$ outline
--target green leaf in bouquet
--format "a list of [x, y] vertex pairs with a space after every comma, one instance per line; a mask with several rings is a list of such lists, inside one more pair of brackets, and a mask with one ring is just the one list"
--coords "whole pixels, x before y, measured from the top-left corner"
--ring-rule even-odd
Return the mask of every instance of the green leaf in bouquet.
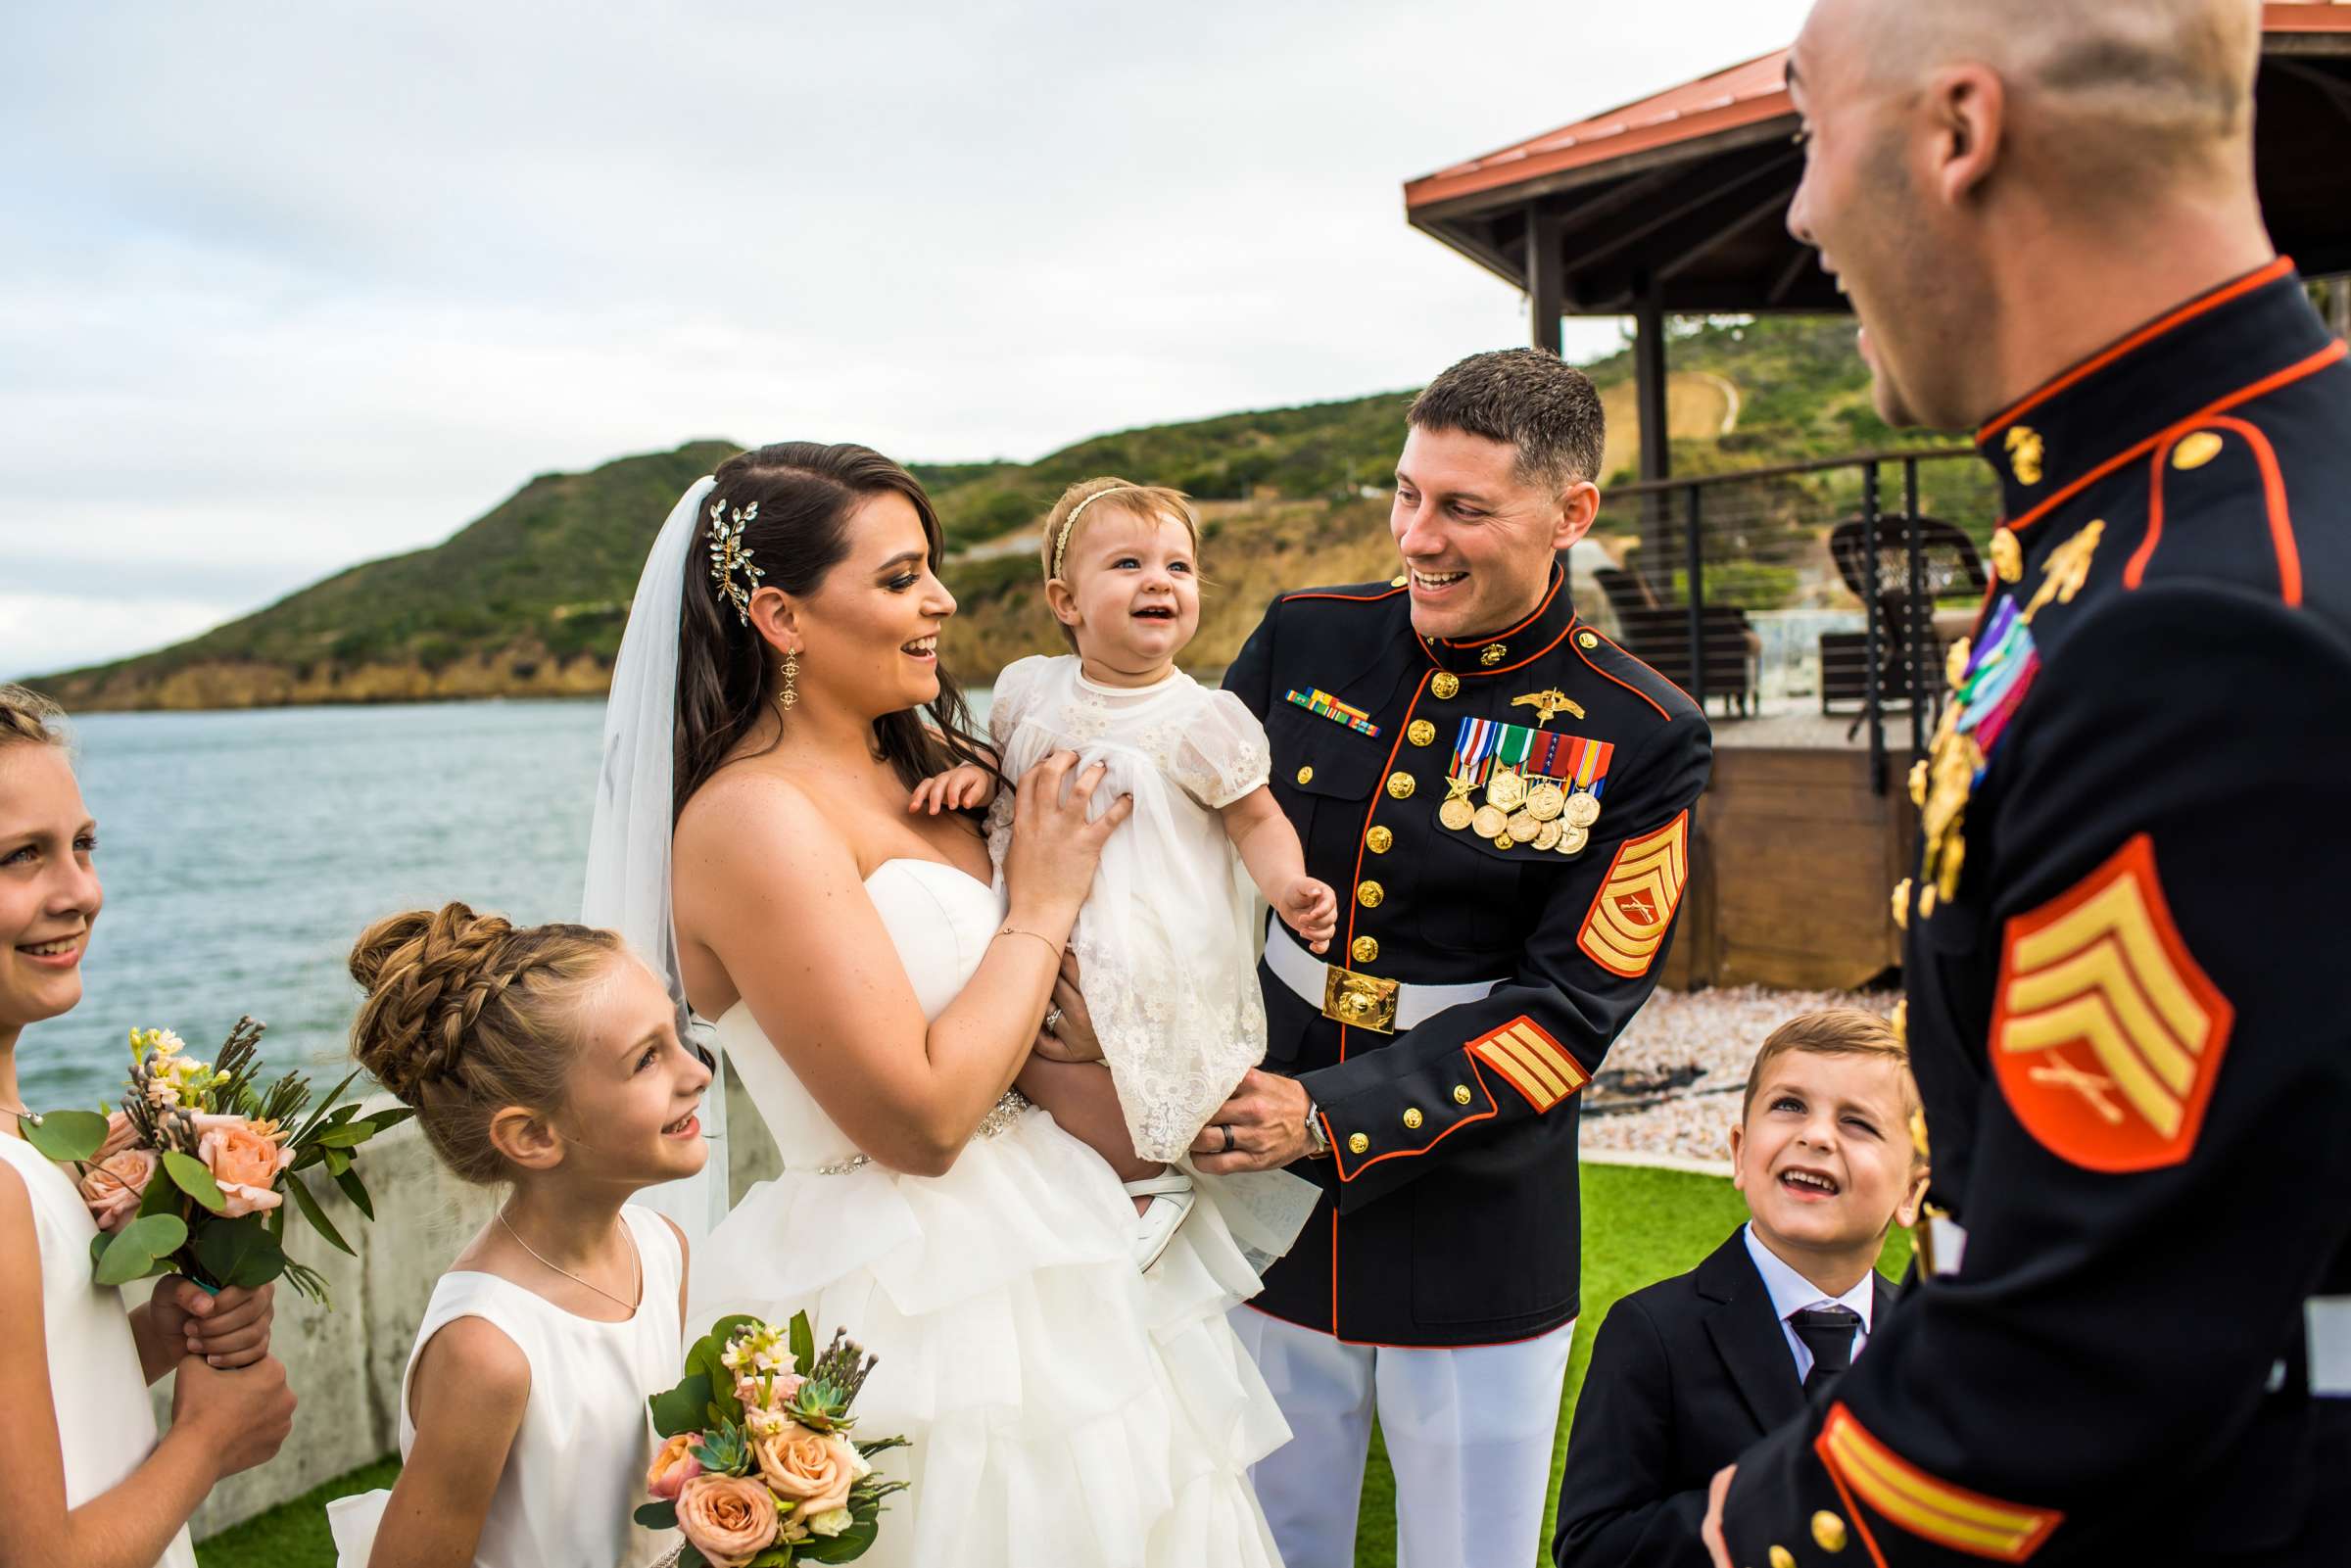
[[306, 1297], [331, 1311], [332, 1306], [324, 1276], [290, 1258], [284, 1260], [284, 1277], [289, 1284]]
[[288, 1142], [289, 1146], [299, 1148], [306, 1144], [311, 1133], [321, 1124], [332, 1112], [340, 1109], [338, 1102], [344, 1092], [360, 1075], [360, 1069], [355, 1069], [331, 1090], [314, 1102], [315, 1108], [294, 1132]]
[[339, 1178], [353, 1169], [354, 1159], [350, 1152], [343, 1148], [314, 1148], [312, 1154], [324, 1163], [330, 1174]]
[[825, 1563], [845, 1563], [861, 1556], [872, 1546], [879, 1533], [879, 1508], [870, 1513], [860, 1513], [853, 1509], [852, 1523], [840, 1535], [833, 1537], [813, 1537], [795, 1548], [803, 1560]]
[[360, 1119], [372, 1125], [377, 1133], [383, 1132], [414, 1117], [416, 1113], [412, 1108], [404, 1106], [380, 1110]]
[[697, 1372], [691, 1374], [677, 1386], [648, 1400], [656, 1433], [665, 1439], [701, 1429], [712, 1393], [709, 1378]]
[[104, 1144], [109, 1125], [107, 1117], [93, 1112], [70, 1110], [46, 1113], [36, 1117], [20, 1117], [20, 1129], [25, 1141], [46, 1159], [60, 1163], [89, 1162]]
[[794, 1314], [789, 1326], [789, 1344], [795, 1362], [795, 1370], [804, 1376], [812, 1372], [816, 1354], [812, 1326], [807, 1312], [803, 1310]]
[[674, 1501], [656, 1500], [642, 1505], [635, 1509], [633, 1516], [637, 1525], [649, 1530], [666, 1530], [677, 1528], [677, 1509]]
[[216, 1218], [198, 1228], [191, 1248], [196, 1261], [213, 1283], [221, 1287], [257, 1288], [277, 1278], [285, 1270], [286, 1257], [276, 1238], [272, 1236], [259, 1214], [232, 1218]]
[[162, 1157], [163, 1166], [174, 1185], [210, 1212], [219, 1215], [226, 1207], [226, 1198], [209, 1168], [199, 1160], [180, 1152], [167, 1150]]
[[179, 1187], [173, 1181], [151, 1178], [143, 1194], [138, 1213], [142, 1216], [168, 1213], [183, 1217], [182, 1207], [187, 1201]]
[[168, 1259], [188, 1238], [187, 1224], [174, 1214], [158, 1214], [135, 1218], [107, 1241], [102, 1251], [97, 1254], [94, 1279], [99, 1286], [118, 1287], [143, 1277], [154, 1269], [159, 1260]]
[[728, 1342], [745, 1326], [760, 1321], [750, 1314], [735, 1314], [717, 1320], [708, 1332], [692, 1347], [685, 1361], [688, 1373], [699, 1373], [708, 1379], [712, 1390], [711, 1400], [726, 1421], [740, 1422], [743, 1417], [742, 1407], [734, 1393], [735, 1375], [725, 1367], [722, 1358]]
[[676, 1562], [675, 1568], [710, 1568], [708, 1561], [690, 1542], [682, 1544]]
[[775, 1545], [763, 1549], [751, 1558], [745, 1568], [792, 1568], [796, 1561], [795, 1550], [801, 1549], [792, 1545]]
[[373, 1136], [374, 1127], [361, 1123], [348, 1123], [329, 1127], [317, 1133], [311, 1141], [316, 1145], [331, 1149], [349, 1149], [363, 1143]]
[[350, 1168], [348, 1163], [339, 1170], [334, 1170], [330, 1161], [330, 1167], [338, 1186], [360, 1212], [371, 1221], [375, 1218], [370, 1196], [363, 1181], [356, 1171]]
[[297, 1176], [289, 1176], [284, 1183], [285, 1191], [314, 1230], [331, 1245], [355, 1258], [356, 1252], [328, 1218], [303, 1179]]

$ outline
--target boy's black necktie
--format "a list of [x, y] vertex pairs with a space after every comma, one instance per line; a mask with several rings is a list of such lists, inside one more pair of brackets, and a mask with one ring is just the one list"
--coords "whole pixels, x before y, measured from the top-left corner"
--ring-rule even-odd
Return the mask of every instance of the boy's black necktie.
[[1861, 1321], [1858, 1312], [1838, 1304], [1825, 1307], [1799, 1309], [1789, 1317], [1791, 1327], [1812, 1354], [1812, 1366], [1802, 1383], [1807, 1398], [1831, 1384], [1850, 1366], [1853, 1335]]

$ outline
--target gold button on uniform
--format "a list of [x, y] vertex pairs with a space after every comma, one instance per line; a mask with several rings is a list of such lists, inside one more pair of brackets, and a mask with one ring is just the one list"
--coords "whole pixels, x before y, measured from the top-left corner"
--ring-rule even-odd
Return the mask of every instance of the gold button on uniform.
[[1348, 1147], [1351, 1153], [1361, 1155], [1367, 1151], [1370, 1142], [1367, 1134], [1360, 1131], [1351, 1135], [1348, 1140]]
[[2023, 568], [2023, 555], [2020, 542], [2012, 529], [2003, 526], [1996, 529], [1991, 539], [1990, 552], [1994, 572], [2000, 581], [2013, 584], [2021, 579]]
[[1407, 738], [1415, 746], [1427, 746], [1433, 742], [1436, 733], [1435, 726], [1428, 720], [1415, 720], [1407, 728]]
[[1579, 646], [1588, 651], [1597, 647], [1600, 640], [1596, 634], [1587, 631], [1578, 634], [1577, 641]]
[[1889, 1019], [1889, 1023], [1898, 1043], [1906, 1044], [1906, 1027], [1907, 1002], [1905, 997], [1897, 1001]]
[[1351, 956], [1355, 962], [1367, 964], [1376, 960], [1379, 952], [1379, 945], [1376, 939], [1367, 934], [1354, 939], [1350, 947]]
[[1302, 786], [1311, 783], [1314, 777], [1314, 770], [1311, 765], [1299, 767], [1295, 776], [1296, 783]]
[[1411, 774], [1399, 771], [1390, 775], [1386, 782], [1386, 789], [1389, 795], [1400, 800], [1408, 798], [1415, 792], [1415, 781]]
[[1813, 1514], [1810, 1524], [1813, 1539], [1823, 1550], [1833, 1553], [1842, 1552], [1847, 1544], [1848, 1537], [1847, 1524], [1839, 1515], [1831, 1511], [1823, 1510]]
[[1439, 671], [1431, 680], [1430, 689], [1434, 696], [1440, 699], [1449, 699], [1458, 693], [1460, 683], [1458, 678], [1450, 672]]
[[1383, 826], [1376, 826], [1368, 830], [1366, 836], [1367, 845], [1373, 854], [1385, 854], [1393, 845], [1393, 834], [1391, 830]]
[[2223, 450], [2224, 442], [2222, 437], [2210, 431], [2197, 431], [2182, 439], [2174, 451], [2172, 460], [2174, 468], [2183, 471], [2189, 471], [2208, 463]]
[[1452, 1091], [1452, 1097], [1457, 1105], [1466, 1106], [1472, 1102], [1472, 1094], [1469, 1088], [1463, 1084], [1457, 1084]]
[[1403, 1123], [1408, 1130], [1417, 1130], [1423, 1123], [1423, 1114], [1416, 1108], [1408, 1108], [1403, 1115]]
[[1776, 1544], [1770, 1546], [1767, 1558], [1770, 1568], [1797, 1568], [1797, 1560], [1792, 1552], [1783, 1545]]
[[1895, 923], [1899, 930], [1907, 928], [1912, 901], [1913, 879], [1905, 877], [1895, 886], [1893, 893], [1893, 910]]
[[1365, 908], [1376, 908], [1384, 897], [1384, 889], [1378, 881], [1367, 879], [1359, 883], [1356, 893], [1357, 901]]

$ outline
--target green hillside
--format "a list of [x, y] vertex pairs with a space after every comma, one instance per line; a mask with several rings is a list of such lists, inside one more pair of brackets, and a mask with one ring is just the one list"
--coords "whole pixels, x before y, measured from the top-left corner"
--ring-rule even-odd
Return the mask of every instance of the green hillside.
[[[264, 609], [159, 652], [38, 682], [71, 708], [211, 707], [494, 695], [592, 694], [603, 690], [646, 548], [679, 492], [736, 449], [715, 440], [613, 461], [582, 474], [545, 474], [438, 546], [350, 568]], [[1401, 441], [1410, 389], [1323, 404], [1240, 413], [1092, 437], [1030, 462], [917, 464], [958, 551], [945, 572], [962, 604], [955, 662], [977, 679], [1018, 654], [1059, 646], [1037, 598], [1033, 559], [1022, 538], [1068, 482], [1105, 472], [1178, 487], [1203, 500], [1212, 597], [1189, 661], [1212, 666], [1227, 660], [1272, 592], [1304, 583], [1383, 576], [1394, 569], [1382, 497]], [[1672, 343], [1674, 469], [1682, 474], [1759, 466], [1897, 442], [1869, 409], [1868, 381], [1844, 320], [1768, 318], [1686, 327]], [[1768, 491], [1774, 528], [1795, 529], [1842, 504], [1836, 481], [1779, 483]], [[1629, 403], [1630, 357], [1623, 352], [1587, 366], [1621, 425]], [[1636, 457], [1622, 431], [1609, 447], [1610, 481], [1628, 480]], [[1620, 540], [1634, 524], [1630, 507], [1609, 507], [1602, 531]]]

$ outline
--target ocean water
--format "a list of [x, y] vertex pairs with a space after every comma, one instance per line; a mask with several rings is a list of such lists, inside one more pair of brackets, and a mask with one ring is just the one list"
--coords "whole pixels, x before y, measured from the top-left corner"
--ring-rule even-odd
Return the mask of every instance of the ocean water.
[[[604, 712], [600, 700], [470, 702], [195, 713], [94, 714], [74, 720], [78, 779], [99, 828], [98, 867], [107, 895], [84, 964], [85, 998], [73, 1012], [25, 1030], [18, 1049], [24, 1103], [38, 1111], [115, 1101], [127, 1066], [127, 1032], [137, 1026], [172, 1027], [207, 1061], [241, 1014], [267, 1024], [262, 1052], [272, 1071], [307, 1066], [325, 1087], [349, 1069], [347, 1034], [360, 993], [345, 969], [350, 948], [366, 924], [387, 913], [458, 899], [524, 924], [577, 919]], [[973, 712], [984, 723], [990, 691], [970, 691]]]
[[120, 1089], [129, 1028], [170, 1026], [207, 1060], [242, 1013], [268, 1024], [263, 1056], [274, 1069], [310, 1064], [322, 1073], [347, 1071], [347, 1031], [359, 993], [344, 966], [350, 946], [367, 923], [385, 913], [457, 899], [527, 922], [576, 918], [603, 716], [601, 702], [517, 701], [85, 716], [74, 722], [82, 792], [100, 826], [97, 863], [107, 894], [84, 966], [85, 999], [72, 1014], [28, 1028], [18, 1046], [22, 1091], [36, 1110], [112, 1100]]

